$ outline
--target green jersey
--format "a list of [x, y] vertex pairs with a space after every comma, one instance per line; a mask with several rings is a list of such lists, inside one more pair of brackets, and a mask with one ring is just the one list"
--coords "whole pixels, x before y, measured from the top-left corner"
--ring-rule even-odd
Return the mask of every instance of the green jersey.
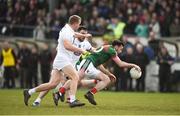
[[103, 46], [99, 48], [93, 53], [86, 57], [86, 59], [87, 59], [91, 60], [94, 66], [96, 67], [102, 64], [103, 64], [113, 57], [116, 56], [117, 53], [116, 52], [114, 48], [110, 45], [107, 45]]

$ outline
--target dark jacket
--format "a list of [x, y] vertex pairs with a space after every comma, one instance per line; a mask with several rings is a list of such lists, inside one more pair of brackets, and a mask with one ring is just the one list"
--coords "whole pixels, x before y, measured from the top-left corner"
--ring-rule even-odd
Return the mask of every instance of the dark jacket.
[[20, 49], [18, 54], [18, 58], [20, 61], [19, 67], [20, 65], [20, 67], [24, 67], [28, 68], [30, 64], [29, 61], [30, 61], [31, 51], [30, 50], [26, 48], [27, 49]]

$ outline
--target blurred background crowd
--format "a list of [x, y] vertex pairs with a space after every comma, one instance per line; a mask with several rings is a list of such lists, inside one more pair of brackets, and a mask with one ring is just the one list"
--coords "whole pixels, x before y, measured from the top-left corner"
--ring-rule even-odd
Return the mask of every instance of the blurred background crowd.
[[[129, 34], [136, 35], [142, 37], [147, 37], [152, 30], [155, 34], [155, 38], [174, 36], [180, 36], [180, 5], [179, 0], [116, 0], [51, 0], [53, 1], [45, 0], [0, 0], [0, 28], [4, 27], [4, 31], [1, 32], [8, 35], [23, 36], [30, 37], [34, 35], [39, 39], [51, 38], [57, 39], [57, 34], [66, 22], [69, 16], [73, 14], [79, 15], [84, 19], [82, 24], [87, 26], [90, 32], [95, 35], [103, 35], [104, 33], [111, 32], [112, 29], [115, 33], [115, 38], [120, 38], [123, 34]], [[118, 26], [115, 28], [116, 24]]]
[[[52, 61], [54, 56], [53, 52], [51, 52], [47, 44], [43, 43], [41, 52], [38, 51], [37, 46], [34, 45], [30, 47], [26, 44], [28, 43], [22, 43], [18, 51], [15, 51], [12, 47], [8, 41], [4, 41], [0, 59], [0, 65], [3, 65], [4, 71], [4, 76], [3, 74], [4, 80], [2, 84], [2, 88], [15, 88], [16, 86], [15, 79], [17, 79], [19, 77], [18, 81], [19, 79], [20, 88], [31, 88], [36, 86], [41, 83], [45, 83], [49, 81], [51, 68]], [[38, 74], [38, 70], [42, 77], [39, 84], [38, 80], [39, 82]], [[40, 69], [37, 68], [40, 67]]]
[[[96, 37], [101, 38], [103, 44], [111, 43], [112, 40], [116, 39], [120, 39], [126, 43], [123, 53], [118, 56], [123, 60], [131, 63], [135, 63], [141, 67], [143, 73], [141, 78], [137, 80], [131, 80], [129, 73], [129, 69], [123, 68], [119, 69], [113, 62], [109, 62], [106, 64], [107, 68], [115, 74], [118, 79], [115, 85], [115, 91], [148, 91], [156, 91], [165, 92], [178, 91], [178, 85], [180, 81], [180, 69], [178, 70], [179, 65], [173, 69], [171, 65], [178, 64], [179, 60], [178, 53], [172, 56], [169, 52], [169, 47], [165, 43], [169, 43], [174, 46], [178, 51], [177, 43], [170, 42], [173, 37], [180, 37], [180, 0], [0, 0], [0, 38], [11, 37], [21, 37], [25, 40], [30, 38], [34, 40], [44, 42], [40, 46], [37, 44], [29, 46], [26, 41], [18, 43], [18, 49], [11, 44], [11, 42], [3, 41], [1, 45], [1, 51], [0, 64], [2, 64], [7, 55], [10, 55], [12, 59], [11, 64], [4, 65], [4, 73], [3, 77], [2, 88], [12, 88], [17, 87], [15, 83], [19, 83], [19, 88], [31, 88], [41, 83], [47, 82], [49, 79], [50, 71], [55, 52], [55, 48], [51, 47], [50, 43], [46, 43], [46, 40], [50, 41], [57, 40], [59, 31], [63, 27], [70, 15], [76, 14], [82, 17], [82, 25], [86, 26], [91, 34]], [[96, 39], [94, 39], [95, 46], [100, 46]], [[164, 36], [168, 41], [163, 40]], [[9, 51], [6, 54], [3, 50]], [[157, 89], [153, 89], [154, 86]]]

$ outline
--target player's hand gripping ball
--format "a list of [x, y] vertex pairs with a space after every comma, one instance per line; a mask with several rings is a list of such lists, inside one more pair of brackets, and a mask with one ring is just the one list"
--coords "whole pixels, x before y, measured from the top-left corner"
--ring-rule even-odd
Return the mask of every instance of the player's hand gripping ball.
[[142, 74], [141, 70], [139, 70], [135, 68], [131, 68], [130, 70], [130, 74], [131, 78], [136, 79], [140, 78]]

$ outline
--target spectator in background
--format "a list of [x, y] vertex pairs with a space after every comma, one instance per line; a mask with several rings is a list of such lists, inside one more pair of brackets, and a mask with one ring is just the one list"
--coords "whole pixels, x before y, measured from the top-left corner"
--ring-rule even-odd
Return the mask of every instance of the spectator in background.
[[27, 2], [29, 2], [30, 3], [26, 5], [28, 5], [27, 8], [27, 13], [25, 19], [25, 24], [28, 25], [37, 25], [36, 21], [37, 23], [37, 12], [38, 10], [37, 5], [37, 1], [31, 0]]
[[40, 18], [38, 22], [39, 23], [37, 27], [35, 28], [34, 33], [34, 37], [38, 40], [44, 40], [45, 38], [46, 27], [45, 27], [44, 23]]
[[166, 21], [165, 17], [166, 19], [165, 15], [165, 11], [163, 10], [158, 11], [160, 12], [160, 15], [158, 19], [159, 19], [160, 28], [161, 36], [164, 37], [165, 37], [168, 31], [168, 28], [166, 24], [165, 26], [166, 22]]
[[88, 26], [88, 29], [94, 32], [97, 32], [98, 31], [98, 27], [97, 27], [95, 19], [90, 19]]
[[29, 66], [31, 65], [33, 65], [29, 63], [31, 55], [31, 52], [26, 44], [27, 43], [22, 43], [20, 50], [19, 48], [18, 56], [18, 60], [20, 75], [20, 87], [23, 88], [28, 88], [28, 83], [29, 79], [27, 78], [29, 78], [28, 74], [29, 74], [28, 70], [29, 72]]
[[170, 7], [168, 6], [164, 8], [165, 10], [165, 15], [164, 19], [165, 17], [164, 22], [162, 25], [164, 27], [160, 28], [165, 31], [165, 35], [163, 36], [168, 37], [170, 36], [170, 32], [169, 28], [173, 17], [173, 14]]
[[[84, 20], [83, 25], [89, 25], [88, 23], [92, 21], [91, 18], [97, 24], [92, 26], [94, 27], [88, 28], [96, 34], [102, 34], [102, 28], [94, 31], [95, 28], [98, 27], [99, 20], [105, 20], [106, 23], [114, 14], [116, 18], [122, 19], [128, 25], [128, 16], [134, 16], [140, 19], [144, 19], [146, 23], [150, 23], [154, 16], [152, 15], [157, 14], [157, 20], [160, 24], [160, 28], [161, 36], [165, 37], [170, 36], [170, 30], [169, 32], [170, 25], [175, 18], [179, 18], [180, 14], [179, 9], [179, 0], [162, 0], [164, 1], [156, 0], [117, 0], [119, 1], [111, 0], [105, 0], [101, 1], [95, 0], [70, 0], [66, 1], [62, 0], [56, 0], [57, 6], [54, 10], [48, 5], [49, 1], [47, 0], [7, 0], [2, 0], [0, 7], [0, 22], [10, 24], [10, 27], [8, 24], [8, 29], [7, 34], [13, 34], [16, 36], [28, 36], [26, 37], [32, 36], [31, 30], [29, 27], [34, 26], [36, 27], [38, 23], [37, 20], [40, 16], [41, 19], [46, 19], [45, 24], [46, 26], [51, 28], [55, 21], [56, 20], [62, 20], [59, 22], [65, 23], [65, 21], [70, 15], [74, 14], [78, 14], [83, 17]], [[20, 28], [15, 26], [23, 25], [28, 26], [28, 28]], [[42, 13], [38, 13], [42, 11]], [[47, 31], [50, 32], [52, 31]]]
[[126, 36], [125, 35], [122, 39], [123, 43], [125, 43], [123, 51], [121, 54], [122, 54], [126, 53], [126, 49], [129, 47], [132, 47], [134, 50], [134, 45], [130, 42], [128, 41], [128, 37]]
[[50, 52], [49, 48], [47, 44], [44, 44], [42, 49], [43, 49], [40, 53], [40, 57], [39, 62], [40, 60], [41, 74], [42, 82], [45, 83], [47, 83], [49, 81], [50, 75], [51, 63], [52, 59], [51, 50]]
[[128, 19], [128, 21], [125, 28], [124, 33], [126, 34], [135, 35], [135, 31], [134, 31], [136, 27], [137, 23], [135, 18], [133, 17], [135, 16], [129, 16]]
[[60, 29], [62, 28], [60, 25], [60, 23], [57, 19], [54, 23], [53, 27], [52, 25], [52, 29], [53, 33], [52, 31], [53, 35], [53, 37], [56, 41], [58, 38]]
[[98, 33], [104, 34], [105, 30], [107, 26], [107, 23], [105, 19], [103, 18], [98, 18], [96, 24], [98, 31]]
[[4, 81], [3, 88], [15, 88], [15, 79], [16, 63], [17, 60], [16, 57], [14, 50], [10, 47], [9, 42], [5, 41], [3, 44], [4, 47], [3, 48], [0, 55], [0, 66], [2, 65], [4, 68]]
[[171, 24], [170, 27], [170, 35], [174, 37], [179, 36], [180, 36], [180, 23], [179, 18], [175, 18]]
[[148, 28], [147, 24], [146, 24], [144, 19], [140, 19], [139, 24], [136, 26], [135, 31], [136, 35], [139, 37], [147, 38], [148, 36]]
[[145, 89], [145, 79], [146, 71], [146, 67], [149, 62], [148, 56], [144, 53], [144, 46], [142, 44], [138, 43], [136, 46], [135, 61], [135, 63], [139, 66], [140, 66], [142, 73], [141, 77], [139, 79], [138, 78], [136, 82], [137, 82], [136, 86], [136, 90], [139, 91], [144, 91]]
[[[129, 90], [127, 91], [132, 91], [133, 90], [132, 85], [132, 78], [130, 76], [130, 72], [129, 74], [130, 69], [125, 68], [123, 69], [124, 73], [124, 76], [121, 76], [121, 86], [122, 90], [126, 91]], [[126, 52], [121, 59], [126, 62], [133, 63], [135, 63], [135, 59], [133, 47], [132, 46], [128, 46], [127, 48], [126, 46]]]
[[109, 4], [107, 0], [102, 0], [104, 1], [99, 1], [99, 4], [98, 9], [99, 15], [100, 17], [109, 18], [110, 11], [110, 7], [107, 5]]
[[159, 72], [159, 86], [160, 92], [169, 92], [170, 90], [170, 78], [171, 74], [170, 76], [171, 72], [170, 73], [171, 69], [170, 71], [171, 67], [172, 63], [173, 65], [173, 60], [174, 60], [169, 54], [167, 50], [168, 49], [163, 46], [161, 46], [159, 55], [158, 56]]
[[38, 75], [37, 77], [38, 73], [38, 65], [39, 55], [36, 47], [34, 46], [33, 45], [31, 52], [29, 63], [30, 64], [29, 67], [28, 83], [29, 87], [30, 88], [38, 86]]
[[114, 39], [119, 39], [123, 36], [125, 25], [126, 27], [126, 24], [118, 19], [118, 18], [114, 16], [111, 18], [111, 22], [107, 27], [107, 29], [112, 31], [113, 33]]
[[160, 31], [160, 26], [158, 21], [157, 20], [157, 14], [155, 13], [153, 13], [151, 23], [149, 25], [150, 30], [153, 32], [156, 39], [160, 39], [161, 36]]
[[153, 49], [155, 58], [158, 56], [159, 48], [159, 41], [158, 41], [156, 37], [155, 39], [155, 35], [154, 32], [151, 31], [149, 35], [149, 42], [148, 40], [149, 47]]

